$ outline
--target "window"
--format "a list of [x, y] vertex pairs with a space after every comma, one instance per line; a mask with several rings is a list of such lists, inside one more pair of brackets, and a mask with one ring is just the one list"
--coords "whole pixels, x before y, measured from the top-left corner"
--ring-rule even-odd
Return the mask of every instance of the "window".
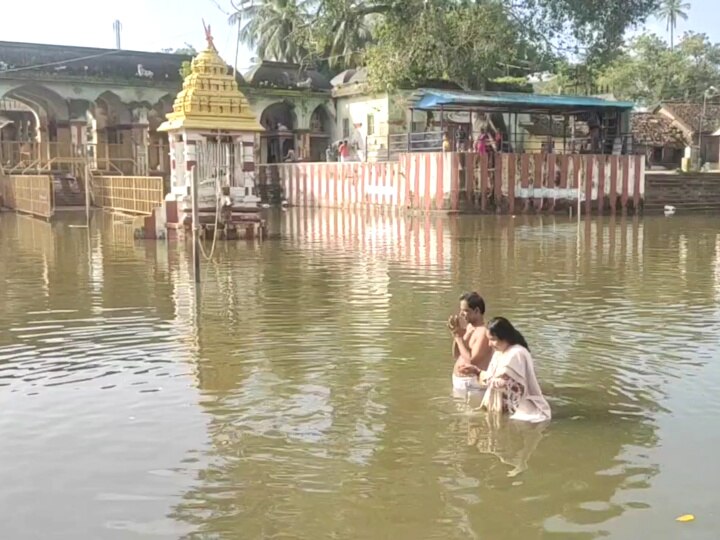
[[661, 147], [654, 147], [653, 149], [652, 158], [652, 162], [655, 163], [661, 163], [663, 160], [663, 148]]
[[342, 123], [342, 127], [343, 139], [346, 139], [350, 137], [350, 125], [349, 120], [348, 118], [344, 118]]
[[375, 128], [374, 115], [372, 114], [368, 114], [367, 117], [367, 136], [371, 136], [375, 134]]

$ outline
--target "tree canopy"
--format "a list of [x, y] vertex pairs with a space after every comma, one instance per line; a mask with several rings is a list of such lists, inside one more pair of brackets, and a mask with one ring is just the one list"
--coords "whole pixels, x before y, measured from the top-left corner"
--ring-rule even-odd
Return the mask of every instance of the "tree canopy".
[[581, 57], [589, 61], [607, 60], [615, 55], [627, 29], [641, 23], [658, 7], [660, 0], [610, 0], [603, 2], [584, 0], [516, 0], [509, 2], [498, 0], [245, 0], [237, 4], [230, 21], [240, 25], [240, 39], [264, 59], [313, 64], [332, 73], [367, 64], [371, 82], [376, 88], [391, 88], [428, 79], [447, 78], [471, 88], [482, 88], [495, 77], [525, 75], [533, 71], [547, 69], [549, 61], [570, 57]]
[[589, 88], [608, 88], [617, 98], [630, 100], [649, 107], [666, 100], [699, 101], [707, 90], [712, 87], [720, 88], [720, 44], [713, 44], [705, 34], [686, 33], [673, 49], [656, 34], [644, 34], [634, 39], [624, 51], [607, 65], [592, 67], [587, 65], [573, 66], [564, 66], [556, 78], [545, 86], [544, 90], [550, 93], [558, 93], [578, 86]]

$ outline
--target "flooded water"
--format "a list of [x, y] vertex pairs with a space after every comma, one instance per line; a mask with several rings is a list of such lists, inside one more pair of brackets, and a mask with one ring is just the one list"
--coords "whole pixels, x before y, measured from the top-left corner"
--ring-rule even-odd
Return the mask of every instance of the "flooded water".
[[[0, 214], [0, 527], [1, 538], [367, 539], [692, 538], [716, 538], [720, 526], [717, 449], [720, 444], [720, 229], [715, 218], [604, 219], [581, 224], [552, 217], [409, 219], [295, 209], [271, 219], [281, 238], [261, 245], [219, 244], [212, 262], [204, 262], [200, 294], [196, 296], [185, 245], [134, 241], [129, 224], [105, 214], [94, 214], [90, 230], [78, 228], [85, 216], [61, 215], [52, 225], [7, 213]], [[545, 429], [490, 423], [450, 397], [450, 343], [444, 324], [460, 293], [474, 288], [486, 296], [490, 315], [506, 315], [520, 327], [532, 347], [540, 380], [553, 407], [554, 421]], [[694, 523], [675, 523], [676, 515], [695, 513]]]

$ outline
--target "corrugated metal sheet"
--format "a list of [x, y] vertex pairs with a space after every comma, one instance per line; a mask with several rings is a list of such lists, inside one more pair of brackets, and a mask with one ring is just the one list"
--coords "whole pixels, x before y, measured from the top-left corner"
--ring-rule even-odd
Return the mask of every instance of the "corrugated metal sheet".
[[429, 110], [437, 110], [441, 108], [448, 110], [461, 110], [476, 109], [500, 112], [582, 112], [605, 109], [628, 110], [633, 108], [634, 104], [630, 102], [614, 101], [588, 96], [558, 95], [549, 95], [503, 92], [470, 92], [427, 90], [423, 89], [418, 92], [419, 98], [414, 105], [414, 109]]

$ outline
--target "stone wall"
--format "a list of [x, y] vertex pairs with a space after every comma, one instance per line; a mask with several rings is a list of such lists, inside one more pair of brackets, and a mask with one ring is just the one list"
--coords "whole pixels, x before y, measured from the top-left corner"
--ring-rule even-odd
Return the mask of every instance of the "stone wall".
[[720, 174], [712, 173], [670, 174], [655, 174], [647, 172], [645, 178], [645, 194], [644, 213], [649, 214], [662, 213], [665, 206], [670, 205], [675, 207], [677, 213], [696, 212], [720, 212]]

